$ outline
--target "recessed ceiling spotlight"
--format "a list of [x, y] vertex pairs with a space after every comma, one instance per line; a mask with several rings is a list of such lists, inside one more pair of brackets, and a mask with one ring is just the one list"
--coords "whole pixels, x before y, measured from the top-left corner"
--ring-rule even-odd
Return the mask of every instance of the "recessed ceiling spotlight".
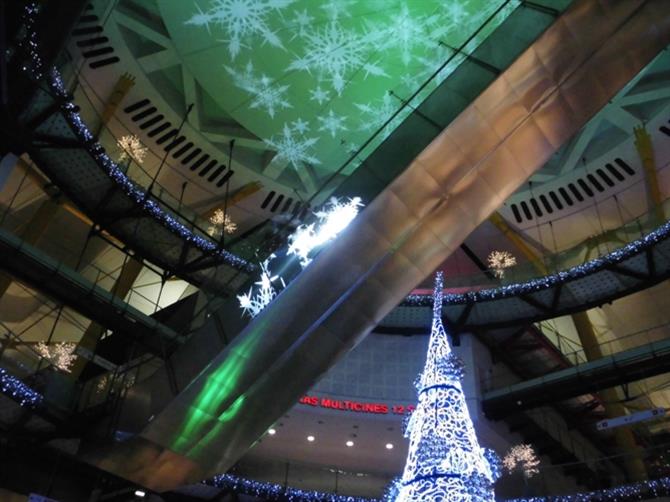
[[346, 441], [346, 446], [349, 447], [350, 447], [354, 446], [354, 442], [350, 440]]
[[276, 434], [276, 430], [274, 428], [270, 428], [268, 431], [269, 436], [270, 435], [274, 435]]
[[146, 496], [146, 492], [142, 490], [135, 490], [134, 494], [136, 497], [143, 498]]
[[307, 436], [307, 441], [312, 442], [313, 442], [315, 441], [315, 437], [311, 435]]
[[390, 450], [394, 448], [394, 445], [391, 443], [387, 443], [385, 446], [386, 449]]

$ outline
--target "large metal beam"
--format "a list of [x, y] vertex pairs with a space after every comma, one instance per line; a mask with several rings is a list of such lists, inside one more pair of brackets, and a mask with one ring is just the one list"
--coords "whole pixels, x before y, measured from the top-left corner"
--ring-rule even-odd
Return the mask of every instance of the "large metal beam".
[[160, 491], [219, 472], [224, 472], [341, 356], [357, 344], [412, 288], [432, 272], [537, 169], [615, 95], [617, 91], [670, 42], [670, 3], [655, 1], [579, 0], [433, 141], [391, 185], [378, 195], [342, 235], [324, 251], [258, 316], [170, 404], [147, 425], [138, 437], [106, 452], [99, 449], [88, 458], [104, 468]]

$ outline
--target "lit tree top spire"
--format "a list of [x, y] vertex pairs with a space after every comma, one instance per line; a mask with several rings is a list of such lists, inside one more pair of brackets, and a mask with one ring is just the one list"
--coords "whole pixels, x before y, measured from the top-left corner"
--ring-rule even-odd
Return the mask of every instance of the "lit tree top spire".
[[410, 441], [408, 455], [402, 478], [398, 481], [396, 502], [413, 502], [439, 500], [458, 502], [493, 502], [493, 483], [496, 478], [491, 465], [491, 457], [486, 450], [480, 447], [471, 421], [460, 381], [463, 375], [463, 364], [452, 352], [441, 317], [442, 305], [443, 277], [439, 271], [435, 283], [432, 328], [424, 370], [417, 380], [418, 404], [409, 421], [406, 434]]

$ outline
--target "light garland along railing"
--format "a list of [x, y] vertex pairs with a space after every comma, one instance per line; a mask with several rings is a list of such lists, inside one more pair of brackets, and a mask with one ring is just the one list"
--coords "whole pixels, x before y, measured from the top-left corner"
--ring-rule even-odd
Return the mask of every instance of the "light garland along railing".
[[[205, 484], [211, 485], [238, 493], [263, 498], [270, 501], [341, 502], [382, 502], [383, 499], [365, 498], [334, 494], [293, 488], [273, 483], [256, 481], [229, 474], [217, 475]], [[656, 498], [670, 495], [670, 478], [655, 479], [601, 490], [564, 495], [509, 499], [505, 499], [501, 502], [603, 502], [612, 501], [623, 502]]]
[[295, 502], [299, 501], [312, 502], [381, 502], [377, 499], [343, 495], [288, 487], [273, 483], [256, 481], [229, 474], [216, 475], [212, 480], [205, 483], [237, 493], [261, 498], [265, 500], [274, 501], [284, 501]]
[[[194, 232], [192, 223], [183, 221], [179, 215], [167, 208], [163, 202], [137, 185], [125, 174], [123, 169], [108, 155], [80, 116], [77, 106], [72, 102], [59, 72], [54, 68], [45, 69], [39, 51], [38, 36], [34, 30], [35, 20], [40, 7], [35, 3], [29, 3], [24, 10], [23, 22], [26, 32], [21, 45], [29, 60], [19, 64], [24, 72], [37, 84], [45, 79], [50, 91], [56, 101], [60, 101], [60, 109], [75, 134], [89, 154], [126, 195], [130, 197], [148, 213], [174, 233], [203, 251], [217, 256], [225, 263], [237, 269], [251, 272], [256, 268], [253, 264], [220, 247], [219, 243], [206, 236]], [[14, 64], [19, 54], [14, 54]]]
[[[79, 108], [78, 113], [82, 121], [91, 127], [95, 124], [101, 124], [96, 140], [108, 153], [128, 178], [139, 187], [145, 191], [152, 187], [151, 195], [169, 212], [173, 214], [196, 235], [204, 239], [219, 242], [218, 236], [211, 233], [212, 221], [184, 203], [183, 198], [189, 186], [194, 187], [206, 198], [220, 197], [221, 194], [210, 190], [192, 179], [184, 176], [169, 163], [169, 156], [164, 160], [143, 144], [125, 124], [113, 115], [107, 124], [103, 124], [98, 108], [104, 105], [104, 99], [97, 94], [91, 83], [76, 69], [71, 69], [76, 79], [83, 85], [77, 88], [73, 101]], [[182, 195], [177, 196], [156, 178], [156, 172], [163, 161], [165, 168], [171, 169], [177, 179], [184, 182]], [[249, 260], [255, 257], [256, 249], [248, 249], [240, 243], [232, 246], [229, 250], [244, 259]], [[252, 213], [236, 205], [235, 211], [250, 214]], [[137, 144], [138, 151], [133, 152], [134, 148], [122, 148], [132, 144]], [[73, 66], [73, 62], [68, 58], [67, 67]], [[236, 237], [229, 233], [227, 240]], [[69, 72], [66, 68], [61, 73]]]
[[[586, 264], [593, 260], [604, 257], [615, 252], [620, 248], [641, 239], [664, 223], [658, 219], [656, 205], [642, 214], [632, 217], [615, 228], [609, 228], [597, 235], [582, 240], [576, 244], [559, 252], [543, 254], [539, 258], [542, 264], [550, 273], [556, 273]], [[445, 287], [470, 289], [496, 288], [507, 285], [527, 281], [538, 277], [541, 273], [534, 263], [525, 261], [504, 269], [501, 278], [494, 267], [485, 271], [466, 275], [451, 275], [445, 278]], [[637, 183], [601, 202], [603, 204], [609, 201], [613, 201], [625, 191], [636, 189], [644, 180]], [[666, 214], [670, 214], [670, 198], [663, 201], [660, 206]], [[600, 256], [592, 257], [595, 251]], [[670, 167], [667, 163], [663, 168]], [[573, 213], [565, 217], [572, 217]]]
[[[457, 304], [480, 301], [485, 301], [512, 297], [551, 288], [570, 281], [582, 278], [628, 259], [651, 248], [657, 243], [670, 237], [670, 222], [666, 222], [644, 236], [625, 245], [601, 257], [590, 260], [585, 263], [541, 277], [537, 277], [537, 272], [533, 273], [534, 278], [521, 282], [512, 283], [464, 293], [445, 293], [444, 298], [445, 304]], [[432, 306], [432, 296], [425, 294], [408, 295], [401, 305], [408, 306]]]
[[149, 214], [187, 242], [191, 243], [205, 252], [217, 255], [227, 264], [241, 270], [252, 271], [256, 268], [252, 264], [228, 251], [220, 248], [219, 243], [211, 239], [203, 230], [201, 235], [193, 230], [193, 223], [183, 222], [181, 217], [175, 212], [166, 207], [164, 203], [154, 195], [144, 190], [128, 177], [122, 168], [108, 155], [81, 118], [75, 105], [68, 98], [68, 94], [58, 71], [52, 68], [48, 79], [48, 83], [56, 95], [64, 100], [61, 109], [76, 135], [91, 156], [95, 159], [97, 163], [120, 188]]

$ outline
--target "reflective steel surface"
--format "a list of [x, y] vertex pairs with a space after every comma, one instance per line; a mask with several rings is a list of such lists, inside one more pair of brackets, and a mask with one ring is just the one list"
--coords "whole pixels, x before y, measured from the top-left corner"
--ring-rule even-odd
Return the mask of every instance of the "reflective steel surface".
[[433, 271], [484, 220], [647, 63], [670, 42], [670, 2], [659, 0], [597, 1], [579, 0], [413, 161], [411, 165], [366, 208], [336, 242], [318, 256], [306, 270], [181, 392], [143, 431], [140, 438], [89, 458], [108, 470], [160, 491], [227, 470], [339, 357], [361, 340], [413, 287]]

